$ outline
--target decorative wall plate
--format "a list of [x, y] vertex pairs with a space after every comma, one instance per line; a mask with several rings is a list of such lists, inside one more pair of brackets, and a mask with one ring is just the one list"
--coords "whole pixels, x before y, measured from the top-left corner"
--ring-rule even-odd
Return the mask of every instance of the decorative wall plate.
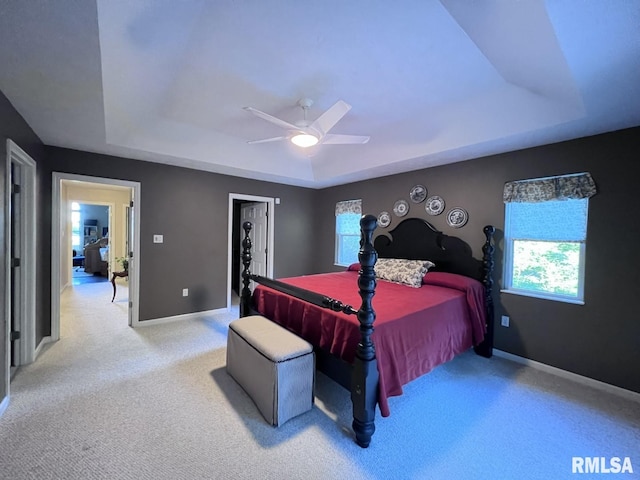
[[425, 186], [419, 184], [414, 186], [411, 190], [409, 194], [410, 198], [413, 203], [420, 203], [426, 199], [427, 195], [427, 190]]
[[398, 200], [394, 205], [393, 210], [394, 214], [399, 217], [403, 217], [404, 216], [408, 213], [409, 209], [409, 204], [404, 200]]
[[435, 195], [428, 198], [425, 205], [425, 209], [428, 214], [433, 215], [437, 215], [441, 214], [444, 210], [445, 206], [445, 201], [439, 196]]
[[389, 226], [391, 222], [391, 216], [388, 211], [384, 211], [379, 214], [378, 219], [378, 226], [385, 228]]
[[468, 215], [467, 211], [459, 207], [455, 207], [450, 210], [447, 214], [447, 222], [450, 226], [455, 228], [459, 228], [463, 226], [467, 223], [468, 219]]

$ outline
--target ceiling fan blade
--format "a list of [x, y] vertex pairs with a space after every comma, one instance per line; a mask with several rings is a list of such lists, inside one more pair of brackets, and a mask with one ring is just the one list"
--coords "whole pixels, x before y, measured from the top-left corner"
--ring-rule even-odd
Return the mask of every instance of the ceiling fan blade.
[[300, 128], [294, 125], [256, 109], [252, 107], [242, 107], [247, 111], [255, 115], [256, 116], [265, 120], [282, 128], [290, 130], [300, 130]]
[[287, 138], [286, 136], [280, 136], [278, 137], [274, 137], [265, 139], [257, 140], [253, 140], [246, 142], [249, 144], [256, 144], [272, 142], [288, 139]]
[[341, 100], [339, 100], [312, 123], [310, 127], [319, 131], [324, 134], [326, 134], [351, 108], [352, 106]]
[[369, 141], [370, 137], [368, 136], [350, 135], [332, 134], [328, 134], [323, 137], [322, 144], [365, 144]]

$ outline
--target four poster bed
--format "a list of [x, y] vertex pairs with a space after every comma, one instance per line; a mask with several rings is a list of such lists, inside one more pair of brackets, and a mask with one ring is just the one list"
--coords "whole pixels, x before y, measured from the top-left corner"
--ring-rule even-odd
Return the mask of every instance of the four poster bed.
[[[250, 222], [245, 222], [242, 261], [244, 266], [240, 308], [240, 316], [260, 314], [283, 326], [312, 344], [315, 348], [318, 369], [351, 391], [353, 407], [353, 427], [357, 444], [367, 448], [374, 432], [375, 406], [379, 405], [382, 416], [389, 416], [388, 397], [402, 394], [402, 386], [472, 347], [480, 356], [491, 357], [493, 344], [493, 315], [492, 284], [494, 227], [486, 225], [482, 260], [473, 258], [469, 246], [459, 238], [445, 235], [423, 219], [408, 218], [389, 232], [372, 239], [377, 223], [376, 216], [366, 215], [361, 218], [361, 247], [358, 264], [351, 265], [346, 271], [274, 280], [250, 273], [251, 253]], [[401, 276], [396, 270], [386, 271], [389, 264], [400, 265]], [[251, 281], [257, 282], [253, 292], [248, 288]], [[375, 274], [394, 281], [377, 280]]]

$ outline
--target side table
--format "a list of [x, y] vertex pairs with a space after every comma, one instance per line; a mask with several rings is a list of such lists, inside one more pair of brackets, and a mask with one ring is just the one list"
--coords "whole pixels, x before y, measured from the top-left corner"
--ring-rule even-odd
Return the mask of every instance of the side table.
[[113, 296], [111, 302], [113, 302], [115, 298], [116, 292], [116, 281], [115, 283], [116, 278], [120, 277], [121, 278], [128, 278], [128, 270], [124, 270], [126, 271], [114, 272], [112, 274], [111, 282], [113, 286]]

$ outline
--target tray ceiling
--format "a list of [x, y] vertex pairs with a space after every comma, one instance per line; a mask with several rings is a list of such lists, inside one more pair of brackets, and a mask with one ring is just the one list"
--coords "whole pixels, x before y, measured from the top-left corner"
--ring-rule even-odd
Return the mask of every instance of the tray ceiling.
[[[459, 0], [384, 2], [324, 0], [320, 2], [167, 0], [142, 1], [14, 0], [0, 5], [0, 88], [45, 144], [315, 188], [330, 186], [596, 134], [640, 125], [640, 2], [632, 0], [566, 2], [483, 0], [472, 2]], [[305, 151], [285, 141], [250, 145], [246, 141], [282, 135], [284, 131], [242, 109], [248, 105], [291, 123], [302, 120], [302, 111], [295, 103], [305, 96], [315, 101], [307, 114], [313, 120], [340, 99], [353, 107], [330, 132], [372, 137], [366, 145], [321, 145]]]

